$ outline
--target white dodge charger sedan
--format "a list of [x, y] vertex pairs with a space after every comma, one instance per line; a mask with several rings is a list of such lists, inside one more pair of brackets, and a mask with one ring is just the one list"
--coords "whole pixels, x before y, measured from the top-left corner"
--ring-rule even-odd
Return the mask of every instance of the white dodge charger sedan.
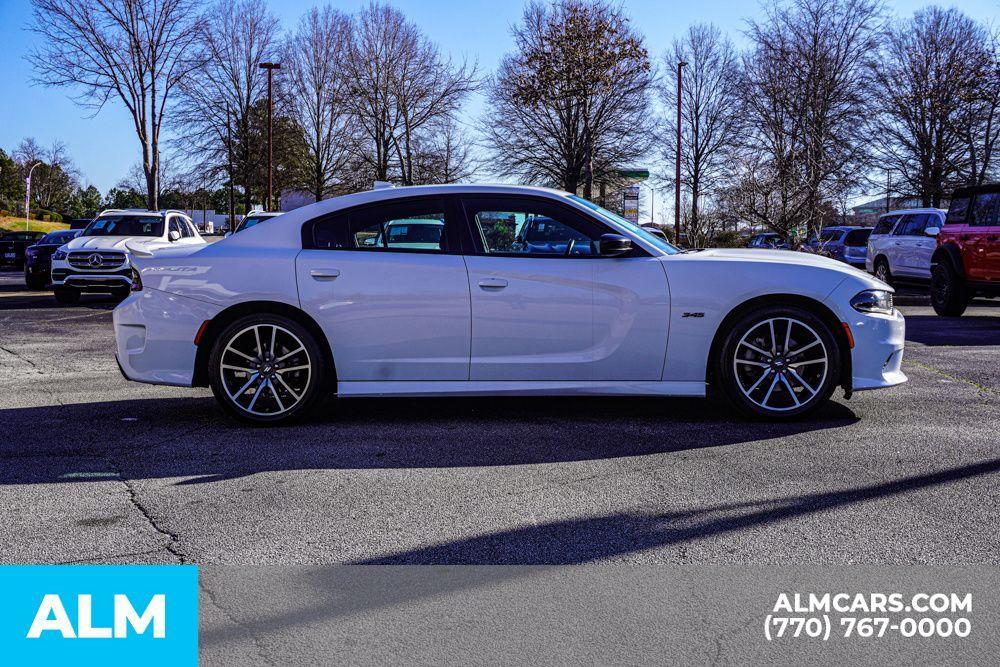
[[824, 257], [787, 251], [727, 250], [681, 251], [638, 226], [575, 195], [543, 188], [451, 185], [383, 189], [334, 198], [287, 213], [273, 224], [258, 225], [210, 246], [168, 248], [133, 257], [139, 277], [130, 296], [114, 310], [118, 362], [128, 380], [184, 386], [210, 386], [221, 404], [235, 416], [254, 422], [274, 422], [302, 415], [325, 392], [351, 396], [564, 395], [704, 396], [715, 391], [747, 415], [779, 419], [803, 415], [825, 402], [838, 385], [849, 393], [903, 383], [904, 318], [893, 306], [891, 287], [856, 269]]

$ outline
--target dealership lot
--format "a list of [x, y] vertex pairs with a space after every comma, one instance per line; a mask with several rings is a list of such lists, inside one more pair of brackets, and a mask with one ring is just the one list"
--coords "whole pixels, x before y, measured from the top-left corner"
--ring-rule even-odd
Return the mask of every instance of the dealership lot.
[[19, 274], [0, 274], [0, 498], [6, 519], [0, 523], [0, 560], [7, 562], [390, 563], [570, 563], [607, 560], [684, 563], [935, 563], [992, 562], [1000, 544], [1000, 435], [1000, 303], [977, 302], [962, 319], [942, 320], [927, 306], [906, 304], [908, 385], [837, 400], [813, 419], [791, 424], [754, 423], [728, 418], [713, 403], [683, 400], [582, 398], [329, 400], [314, 419], [294, 427], [248, 428], [226, 417], [207, 391], [128, 384], [114, 366], [110, 301], [88, 296], [75, 307], [58, 306], [49, 294], [25, 291]]

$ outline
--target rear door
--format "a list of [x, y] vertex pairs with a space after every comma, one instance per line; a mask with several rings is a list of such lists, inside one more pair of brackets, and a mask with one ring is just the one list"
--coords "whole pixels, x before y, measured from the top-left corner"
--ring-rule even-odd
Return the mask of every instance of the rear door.
[[[340, 212], [306, 223], [303, 233], [303, 249], [295, 261], [301, 306], [318, 322], [330, 342], [339, 382], [442, 381], [468, 381], [471, 330], [469, 288], [460, 242], [455, 234], [455, 202], [446, 198], [434, 197], [389, 201]], [[427, 241], [418, 248], [394, 244], [386, 229], [403, 221], [425, 221], [441, 231], [435, 244]]]

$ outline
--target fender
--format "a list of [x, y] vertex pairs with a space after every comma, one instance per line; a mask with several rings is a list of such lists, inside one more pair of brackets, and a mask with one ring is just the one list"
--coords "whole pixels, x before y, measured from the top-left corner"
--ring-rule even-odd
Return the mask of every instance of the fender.
[[956, 275], [964, 280], [965, 276], [964, 263], [962, 259], [961, 251], [952, 243], [947, 243], [938, 247], [932, 255], [931, 265], [941, 264], [946, 262], [950, 264]]

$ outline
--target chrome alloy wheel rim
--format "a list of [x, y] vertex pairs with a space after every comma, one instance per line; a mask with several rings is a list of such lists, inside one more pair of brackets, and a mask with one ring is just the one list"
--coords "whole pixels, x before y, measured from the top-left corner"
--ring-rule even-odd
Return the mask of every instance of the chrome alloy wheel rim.
[[828, 371], [828, 352], [823, 341], [813, 328], [794, 318], [778, 317], [768, 319], [752, 326], [740, 340], [734, 356], [733, 367], [738, 386], [745, 397], [756, 405], [770, 411], [788, 411], [801, 407], [815, 397], [824, 385]]
[[274, 416], [287, 412], [301, 402], [309, 385], [311, 374], [311, 360], [303, 342], [292, 332], [281, 326], [269, 324], [257, 324], [242, 329], [230, 339], [220, 358], [220, 375], [224, 389], [232, 402], [247, 413], [257, 416]]

